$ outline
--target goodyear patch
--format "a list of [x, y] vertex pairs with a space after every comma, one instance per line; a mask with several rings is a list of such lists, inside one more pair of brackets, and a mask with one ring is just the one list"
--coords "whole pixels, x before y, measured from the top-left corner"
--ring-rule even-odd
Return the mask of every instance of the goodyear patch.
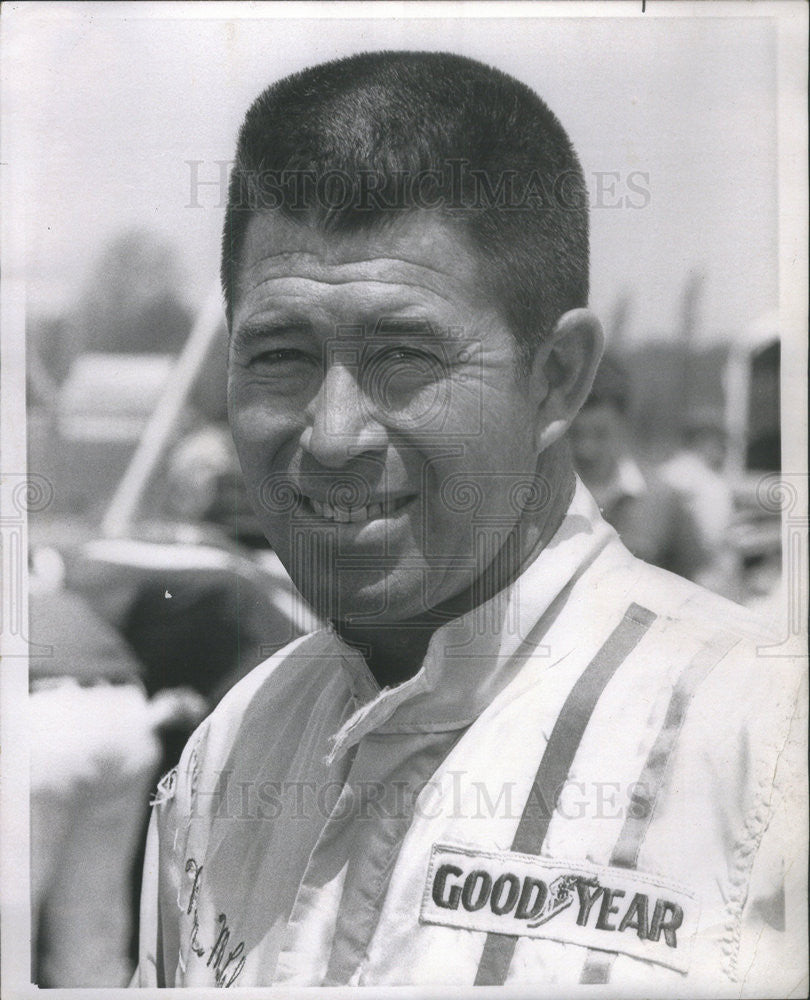
[[699, 917], [699, 904], [695, 895], [666, 879], [629, 869], [566, 861], [510, 852], [485, 852], [452, 845], [435, 844], [432, 848], [420, 913], [421, 922], [470, 930], [553, 940], [627, 955], [684, 972], [688, 971], [691, 947]]

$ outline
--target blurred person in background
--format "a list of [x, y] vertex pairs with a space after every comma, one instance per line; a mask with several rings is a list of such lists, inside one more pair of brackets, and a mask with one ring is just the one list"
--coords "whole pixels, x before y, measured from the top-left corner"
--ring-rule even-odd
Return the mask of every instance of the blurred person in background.
[[161, 758], [160, 730], [190, 714], [197, 722], [204, 705], [188, 692], [166, 692], [148, 701], [141, 678], [142, 666], [117, 632], [91, 609], [82, 597], [62, 586], [64, 567], [55, 549], [39, 549], [33, 553], [30, 580], [31, 651], [29, 656], [31, 757], [31, 867], [33, 980], [41, 987], [93, 987], [125, 985], [132, 971], [131, 942], [133, 927], [133, 869], [138, 866], [147, 808]]
[[628, 416], [631, 394], [630, 378], [624, 367], [614, 356], [606, 354], [601, 361], [590, 395], [571, 426], [570, 438], [575, 465], [579, 474], [594, 497], [604, 518], [616, 529], [626, 547], [637, 557], [695, 581], [709, 564], [709, 555], [691, 515], [675, 491], [649, 468], [643, 469], [633, 454]]
[[707, 562], [698, 576], [699, 582], [710, 589], [730, 596], [733, 590], [736, 558], [729, 541], [729, 533], [734, 517], [734, 503], [733, 490], [723, 472], [727, 450], [727, 436], [721, 412], [713, 408], [698, 408], [684, 420], [681, 449], [657, 469], [661, 479], [674, 490], [689, 513], [699, 535], [701, 546], [707, 554]]

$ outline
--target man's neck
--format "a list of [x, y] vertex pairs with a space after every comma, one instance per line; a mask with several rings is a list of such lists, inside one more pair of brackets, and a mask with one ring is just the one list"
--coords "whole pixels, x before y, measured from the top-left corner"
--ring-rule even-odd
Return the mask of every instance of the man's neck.
[[405, 621], [371, 627], [351, 625], [343, 621], [334, 621], [334, 627], [341, 639], [361, 653], [380, 687], [389, 687], [401, 683], [417, 673], [422, 664], [432, 635], [442, 625], [465, 614], [489, 600], [512, 583], [534, 560], [555, 534], [564, 517], [572, 498], [575, 480], [566, 445], [562, 443], [549, 450], [538, 473], [539, 483], [549, 491], [549, 502], [543, 509], [524, 516], [488, 565], [470, 587], [414, 618]]

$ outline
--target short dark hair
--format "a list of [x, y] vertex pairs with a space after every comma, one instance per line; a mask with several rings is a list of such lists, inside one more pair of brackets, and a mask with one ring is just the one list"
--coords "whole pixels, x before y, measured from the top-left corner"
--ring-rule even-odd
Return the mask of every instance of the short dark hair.
[[239, 135], [224, 226], [221, 277], [230, 323], [235, 282], [247, 226], [254, 212], [276, 207], [292, 218], [303, 216], [327, 229], [349, 231], [378, 226], [412, 209], [431, 207], [466, 227], [525, 360], [563, 312], [588, 303], [588, 197], [582, 171], [573, 147], [557, 118], [530, 88], [502, 72], [471, 59], [448, 53], [388, 51], [360, 54], [309, 68], [269, 86], [249, 108]]

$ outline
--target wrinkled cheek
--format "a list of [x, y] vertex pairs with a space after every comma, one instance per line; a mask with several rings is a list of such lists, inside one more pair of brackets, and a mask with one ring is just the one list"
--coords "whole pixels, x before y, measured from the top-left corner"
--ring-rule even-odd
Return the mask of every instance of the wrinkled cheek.
[[292, 489], [283, 469], [277, 468], [277, 460], [284, 438], [273, 427], [266, 414], [259, 408], [242, 407], [231, 411], [231, 429], [249, 501], [267, 538], [280, 555], [289, 549], [290, 521], [297, 503], [297, 496]]
[[262, 460], [262, 450], [261, 443], [257, 440], [253, 440], [243, 432], [238, 423], [232, 422], [232, 431], [238, 459], [242, 472], [242, 476], [252, 505], [258, 517], [263, 517], [264, 512], [259, 503], [260, 488], [262, 479], [266, 476], [266, 469]]
[[514, 546], [520, 544], [521, 505], [526, 502], [534, 505], [544, 502], [542, 486], [538, 486], [530, 474], [520, 469], [500, 469], [449, 474], [431, 503], [425, 538], [424, 550], [427, 562], [435, 566], [444, 565], [457, 581], [470, 584], [502, 553], [506, 558]]
[[278, 428], [289, 422], [278, 411], [278, 407], [269, 407], [259, 392], [237, 389], [229, 392], [229, 417], [234, 436], [249, 442], [258, 442], [273, 436], [278, 432]]
[[284, 459], [288, 459], [300, 435], [301, 423], [293, 414], [268, 405], [261, 397], [250, 399], [250, 393], [243, 391], [240, 398], [232, 395], [229, 414], [232, 434], [246, 481], [273, 471], [279, 474], [283, 473]]
[[425, 516], [418, 535], [419, 547], [427, 563], [433, 565], [451, 563], [456, 570], [474, 561], [475, 545], [474, 517], [465, 509], [464, 501], [447, 489], [432, 496], [425, 512]]

